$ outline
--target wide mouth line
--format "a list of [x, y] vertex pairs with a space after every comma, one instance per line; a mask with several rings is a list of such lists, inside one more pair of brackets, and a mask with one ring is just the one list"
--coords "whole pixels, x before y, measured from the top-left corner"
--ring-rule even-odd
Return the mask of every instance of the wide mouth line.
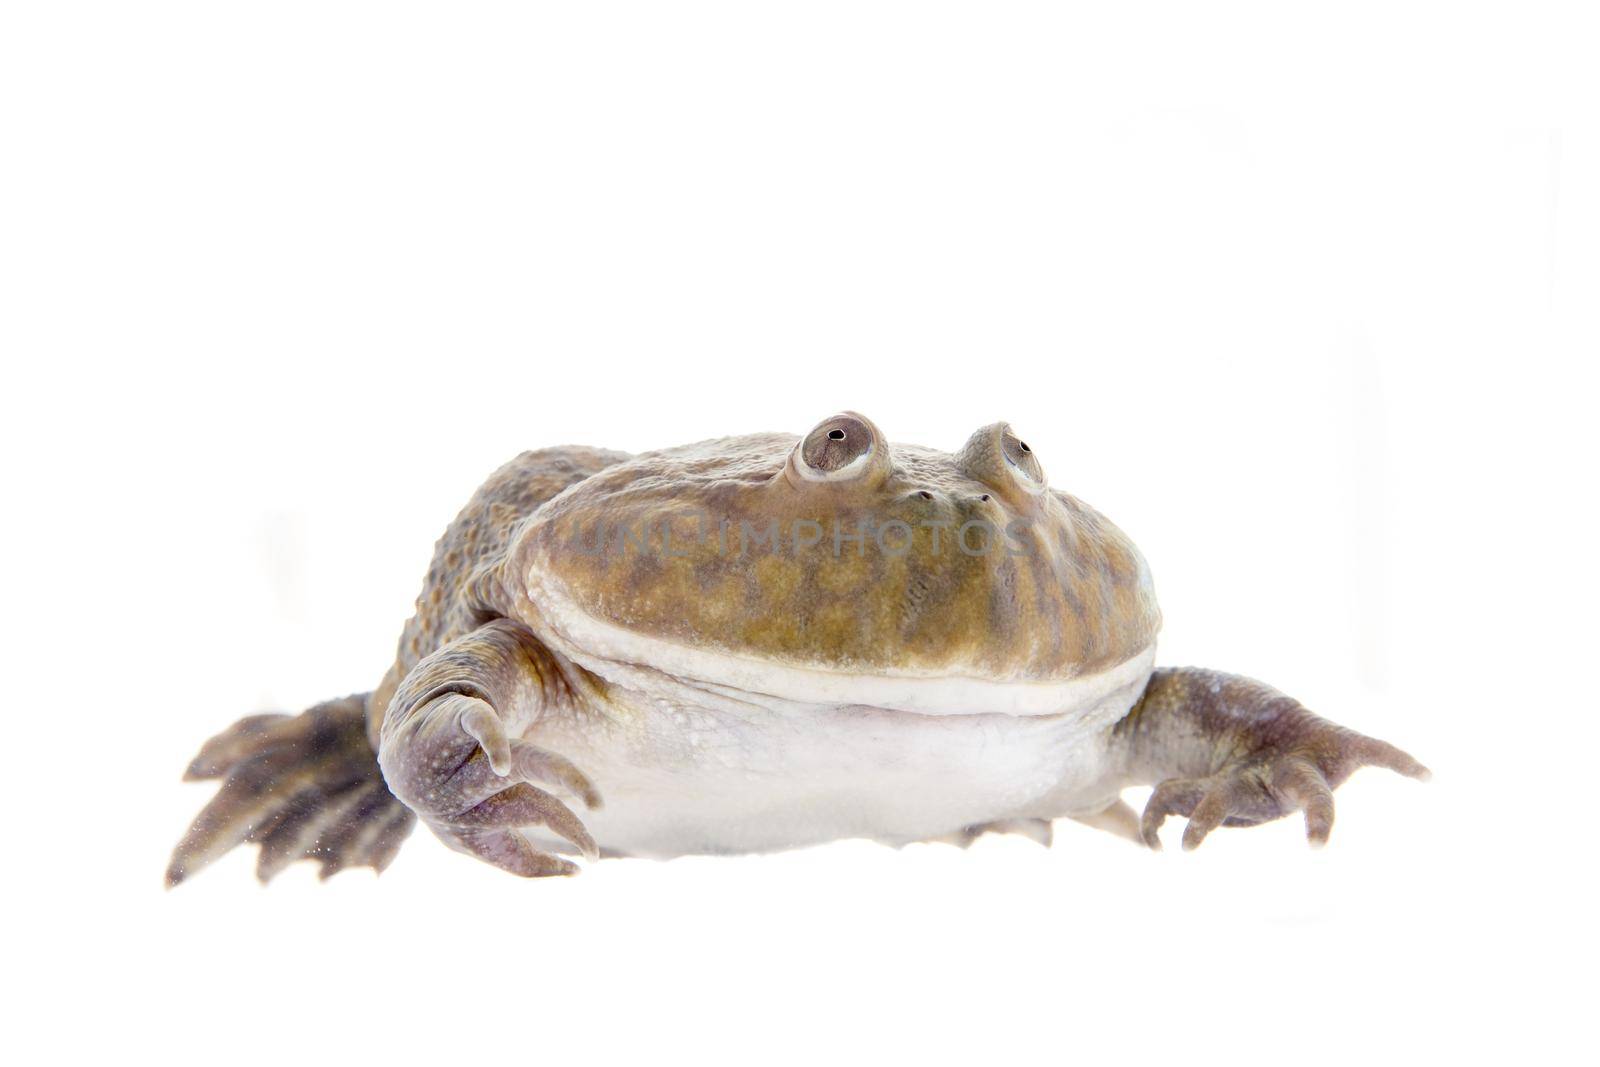
[[566, 655], [604, 675], [604, 663], [623, 670], [645, 670], [683, 685], [720, 693], [731, 699], [754, 703], [774, 701], [797, 706], [862, 706], [942, 715], [996, 713], [1015, 715], [1052, 715], [1092, 706], [1147, 676], [1154, 662], [1154, 643], [1122, 661], [1091, 673], [1063, 679], [1007, 679], [955, 672], [853, 673], [833, 666], [785, 663], [693, 646], [635, 632], [588, 614], [563, 597], [546, 595], [536, 598], [541, 616]]

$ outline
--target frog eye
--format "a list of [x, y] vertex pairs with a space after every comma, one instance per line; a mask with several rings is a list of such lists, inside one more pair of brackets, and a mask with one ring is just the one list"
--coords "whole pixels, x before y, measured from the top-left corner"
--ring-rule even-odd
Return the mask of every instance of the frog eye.
[[875, 428], [862, 417], [846, 412], [824, 420], [807, 435], [798, 450], [796, 467], [804, 477], [816, 480], [833, 480], [853, 477], [867, 469], [880, 446]]
[[1001, 449], [1007, 465], [1020, 480], [1030, 487], [1042, 487], [1045, 482], [1045, 474], [1037, 457], [1028, 444], [1008, 429], [1001, 436]]
[[1046, 475], [1036, 453], [1006, 422], [1000, 422], [983, 427], [976, 431], [954, 458], [959, 468], [972, 478], [995, 490], [999, 495], [1015, 504], [1020, 504], [1046, 492]]

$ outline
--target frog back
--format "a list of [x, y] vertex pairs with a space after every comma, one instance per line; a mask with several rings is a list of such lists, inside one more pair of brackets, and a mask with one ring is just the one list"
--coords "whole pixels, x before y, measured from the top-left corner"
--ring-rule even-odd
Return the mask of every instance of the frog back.
[[633, 457], [626, 453], [582, 446], [563, 446], [523, 452], [494, 472], [477, 490], [438, 541], [412, 616], [404, 625], [394, 661], [370, 701], [369, 732], [375, 738], [385, 710], [401, 680], [421, 659], [485, 622], [485, 606], [494, 591], [481, 586], [502, 559], [519, 525], [550, 499], [601, 470]]

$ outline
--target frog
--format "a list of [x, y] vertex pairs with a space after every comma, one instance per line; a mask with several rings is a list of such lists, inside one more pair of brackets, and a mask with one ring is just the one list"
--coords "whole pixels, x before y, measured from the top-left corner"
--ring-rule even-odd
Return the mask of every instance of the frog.
[[[1071, 820], [1157, 850], [1167, 818], [1183, 818], [1182, 848], [1194, 849], [1219, 827], [1247, 827], [1299, 814], [1312, 847], [1330, 840], [1336, 787], [1367, 765], [1426, 780], [1429, 770], [1396, 746], [1332, 723], [1266, 683], [1213, 669], [1154, 665], [1162, 619], [1148, 565], [1129, 537], [1088, 504], [1049, 484], [1039, 454], [1005, 421], [981, 427], [955, 452], [890, 442], [867, 416], [844, 410], [804, 434], [764, 433], [722, 437], [635, 455], [579, 445], [526, 451], [492, 474], [443, 533], [389, 669], [371, 690], [323, 702], [298, 714], [252, 714], [203, 744], [184, 776], [220, 784], [173, 851], [165, 881], [174, 887], [237, 846], [257, 844], [256, 874], [264, 884], [298, 860], [312, 861], [323, 878], [350, 867], [384, 871], [419, 820], [447, 847], [520, 877], [569, 876], [596, 859], [773, 853], [846, 839], [967, 845], [985, 834], [1019, 834], [1049, 846], [1057, 820]], [[1149, 787], [1141, 812], [1123, 793]]]

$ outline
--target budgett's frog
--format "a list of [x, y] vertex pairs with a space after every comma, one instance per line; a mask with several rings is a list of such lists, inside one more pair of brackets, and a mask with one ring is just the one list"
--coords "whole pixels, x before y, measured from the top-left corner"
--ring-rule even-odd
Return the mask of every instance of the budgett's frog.
[[[659, 857], [775, 851], [846, 838], [967, 843], [984, 832], [1021, 832], [1048, 844], [1053, 820], [1068, 817], [1156, 847], [1167, 815], [1187, 816], [1182, 845], [1193, 849], [1218, 825], [1252, 825], [1301, 811], [1311, 844], [1326, 842], [1334, 817], [1333, 789], [1364, 764], [1422, 779], [1428, 771], [1400, 749], [1327, 722], [1264, 683], [1204, 669], [1153, 669], [1160, 616], [1147, 566], [1130, 539], [1088, 505], [1048, 486], [1039, 458], [1004, 422], [978, 430], [956, 454], [888, 442], [868, 418], [844, 412], [804, 435], [733, 436], [635, 456], [578, 446], [526, 452], [493, 474], [444, 534], [390, 670], [372, 692], [326, 702], [298, 715], [253, 715], [206, 743], [187, 773], [222, 785], [173, 853], [166, 880], [175, 885], [240, 842], [259, 842], [258, 875], [266, 881], [299, 857], [320, 861], [323, 876], [349, 866], [385, 867], [419, 817], [448, 846], [521, 876], [575, 874], [569, 855]], [[1155, 786], [1141, 817], [1119, 795], [1137, 785]]]

